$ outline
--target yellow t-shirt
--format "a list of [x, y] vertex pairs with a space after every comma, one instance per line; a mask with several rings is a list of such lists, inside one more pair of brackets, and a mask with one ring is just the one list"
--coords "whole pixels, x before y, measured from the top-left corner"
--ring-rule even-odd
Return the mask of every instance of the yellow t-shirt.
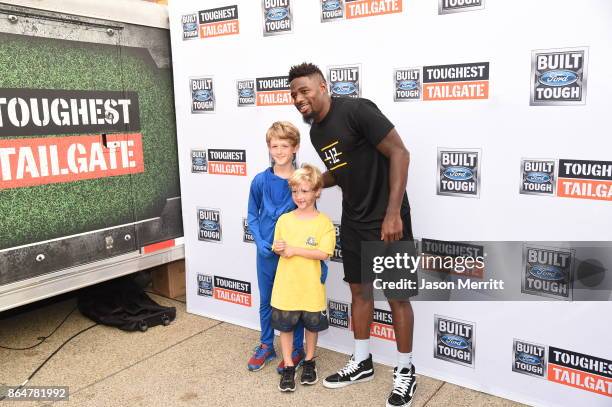
[[[326, 299], [325, 286], [320, 282], [321, 274], [321, 264], [319, 260], [309, 259], [299, 256], [294, 256], [290, 258], [281, 257], [278, 264], [271, 297], [271, 305], [279, 310], [318, 312], [326, 309]], [[274, 240], [283, 240], [290, 246], [308, 249], [317, 249], [330, 255], [334, 252], [335, 244], [335, 228], [328, 217], [320, 213], [315, 218], [309, 219], [299, 219], [293, 211], [283, 215], [278, 219], [275, 230]]]

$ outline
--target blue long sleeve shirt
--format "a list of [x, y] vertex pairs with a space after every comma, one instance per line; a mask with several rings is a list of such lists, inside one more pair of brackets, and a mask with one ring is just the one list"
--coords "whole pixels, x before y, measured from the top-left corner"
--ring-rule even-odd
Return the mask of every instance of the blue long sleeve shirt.
[[296, 207], [292, 199], [291, 192], [287, 180], [274, 174], [273, 170], [271, 167], [256, 175], [251, 183], [248, 206], [248, 224], [260, 252], [262, 246], [267, 247], [272, 244], [276, 222], [281, 215], [292, 210]]

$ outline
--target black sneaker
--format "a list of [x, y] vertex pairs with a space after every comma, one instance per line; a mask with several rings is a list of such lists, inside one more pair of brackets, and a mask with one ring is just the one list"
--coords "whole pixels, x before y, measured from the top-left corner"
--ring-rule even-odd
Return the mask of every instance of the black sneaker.
[[304, 360], [302, 363], [302, 370], [300, 382], [303, 385], [312, 385], [317, 383], [318, 379], [316, 366], [314, 360]]
[[399, 372], [397, 366], [394, 370], [393, 377], [393, 390], [387, 400], [386, 407], [410, 407], [416, 388], [416, 381], [414, 364], [410, 369], [405, 368], [400, 371]]
[[292, 392], [296, 390], [296, 386], [295, 379], [296, 371], [295, 366], [286, 366], [283, 370], [278, 388], [280, 391], [285, 392], [291, 391]]
[[372, 380], [374, 372], [372, 360], [372, 356], [371, 353], [367, 359], [358, 363], [355, 361], [352, 355], [345, 367], [340, 370], [336, 373], [326, 378], [323, 382], [324, 387], [331, 388], [338, 388], [353, 384]]

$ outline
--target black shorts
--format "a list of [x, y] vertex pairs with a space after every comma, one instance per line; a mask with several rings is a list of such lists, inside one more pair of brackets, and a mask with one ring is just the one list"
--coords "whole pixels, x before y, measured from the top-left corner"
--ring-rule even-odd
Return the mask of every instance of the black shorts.
[[[361, 270], [361, 241], [380, 241], [381, 235], [381, 224], [373, 228], [359, 228], [351, 224], [342, 221], [340, 233], [340, 237], [342, 252], [342, 258], [344, 273], [344, 281], [351, 283], [371, 283], [375, 278], [373, 273], [363, 281]], [[410, 212], [402, 216], [403, 228], [403, 236], [401, 241], [409, 241], [413, 240]]]
[[327, 311], [316, 312], [298, 311], [284, 311], [272, 307], [271, 327], [281, 332], [292, 332], [300, 319], [301, 319], [304, 325], [305, 329], [311, 332], [319, 332], [328, 329]]

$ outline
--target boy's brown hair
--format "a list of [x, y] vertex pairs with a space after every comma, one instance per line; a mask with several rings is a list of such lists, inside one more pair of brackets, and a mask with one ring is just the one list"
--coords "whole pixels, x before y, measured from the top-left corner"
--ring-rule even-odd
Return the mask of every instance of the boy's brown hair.
[[269, 146], [272, 138], [276, 138], [282, 140], [289, 140], [293, 147], [294, 147], [300, 144], [300, 135], [299, 131], [296, 126], [289, 122], [285, 121], [278, 121], [273, 123], [266, 133], [266, 141]]

